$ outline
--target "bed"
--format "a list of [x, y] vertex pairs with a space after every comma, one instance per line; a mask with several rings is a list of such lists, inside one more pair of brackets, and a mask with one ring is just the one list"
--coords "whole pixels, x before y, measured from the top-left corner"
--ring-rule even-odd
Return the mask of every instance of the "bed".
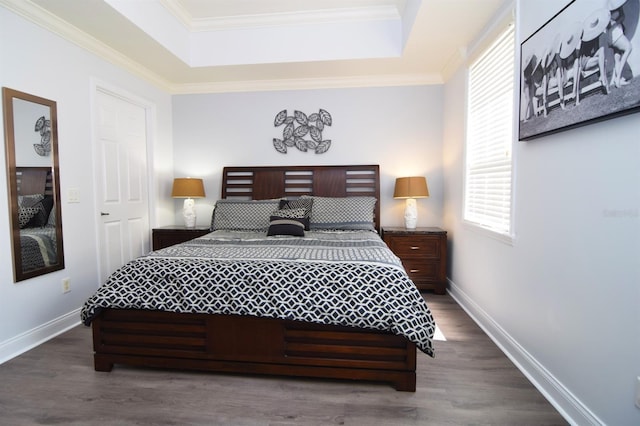
[[[155, 251], [124, 265], [84, 304], [81, 315], [83, 323], [92, 327], [95, 370], [111, 371], [114, 364], [248, 374], [263, 374], [388, 382], [400, 391], [416, 391], [416, 350], [433, 355], [432, 338], [436, 326], [422, 296], [406, 274], [400, 262], [379, 237], [379, 169], [377, 165], [353, 166], [231, 167], [223, 169], [221, 198], [214, 208], [211, 233], [191, 241]], [[364, 212], [370, 216], [360, 220]]]
[[57, 248], [57, 235], [52, 182], [51, 167], [16, 167], [16, 175], [18, 195], [18, 215], [22, 273], [25, 274], [37, 270], [53, 266], [58, 263]]

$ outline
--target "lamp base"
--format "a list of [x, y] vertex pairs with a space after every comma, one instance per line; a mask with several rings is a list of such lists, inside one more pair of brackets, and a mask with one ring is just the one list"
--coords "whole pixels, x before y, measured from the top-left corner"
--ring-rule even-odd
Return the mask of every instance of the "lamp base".
[[412, 198], [406, 199], [405, 214], [404, 216], [405, 220], [405, 227], [408, 229], [415, 229], [417, 225], [417, 207], [416, 200]]
[[188, 198], [184, 200], [183, 209], [183, 216], [186, 228], [195, 228], [196, 224], [196, 217], [195, 202], [192, 198]]

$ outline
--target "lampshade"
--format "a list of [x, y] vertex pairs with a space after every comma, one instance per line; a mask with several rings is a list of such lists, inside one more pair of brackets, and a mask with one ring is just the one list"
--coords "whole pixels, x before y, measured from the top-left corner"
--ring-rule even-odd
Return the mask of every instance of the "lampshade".
[[415, 176], [413, 177], [402, 177], [396, 179], [394, 193], [394, 198], [406, 199], [409, 198], [424, 198], [429, 196], [429, 193], [425, 177]]
[[198, 178], [175, 178], [173, 184], [172, 193], [172, 197], [177, 198], [205, 198], [205, 193], [203, 184], [203, 180]]

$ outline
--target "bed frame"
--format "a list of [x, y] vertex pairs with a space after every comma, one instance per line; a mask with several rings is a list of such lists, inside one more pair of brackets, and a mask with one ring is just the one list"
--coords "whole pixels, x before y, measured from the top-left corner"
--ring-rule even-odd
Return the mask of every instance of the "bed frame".
[[[249, 374], [263, 374], [388, 382], [400, 391], [416, 391], [416, 345], [403, 337], [385, 332], [347, 327], [322, 325], [296, 321], [233, 315], [185, 314], [157, 311], [105, 309], [93, 320], [94, 363], [96, 371], [110, 371], [115, 364]], [[362, 166], [224, 167], [222, 179], [222, 198], [265, 199], [285, 196], [296, 197], [304, 194], [322, 196], [374, 196], [379, 200], [379, 167], [375, 165]], [[375, 228], [379, 229], [380, 206], [378, 201], [375, 210]]]
[[52, 167], [17, 167], [16, 169], [16, 173], [17, 191], [18, 195], [40, 194], [49, 195], [54, 195], [53, 184]]

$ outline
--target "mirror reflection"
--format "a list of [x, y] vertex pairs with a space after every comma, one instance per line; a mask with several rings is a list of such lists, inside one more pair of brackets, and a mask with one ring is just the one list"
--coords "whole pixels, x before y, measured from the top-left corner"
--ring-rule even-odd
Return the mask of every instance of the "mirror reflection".
[[16, 282], [65, 268], [64, 261], [59, 186], [58, 182], [57, 121], [56, 102], [7, 88], [3, 88], [3, 101], [5, 132], [5, 142], [11, 219], [14, 278]]

